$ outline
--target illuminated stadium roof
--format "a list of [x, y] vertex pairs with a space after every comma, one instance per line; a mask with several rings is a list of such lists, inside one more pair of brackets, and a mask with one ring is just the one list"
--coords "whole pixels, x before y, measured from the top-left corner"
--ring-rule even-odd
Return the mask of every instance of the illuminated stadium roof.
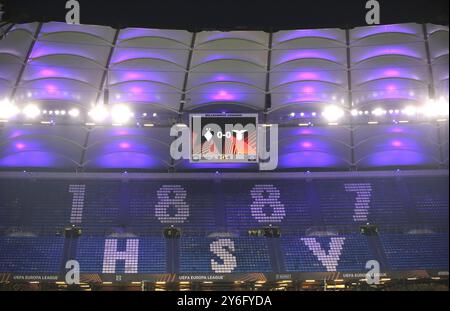
[[[179, 171], [195, 168], [253, 168], [242, 165], [193, 165], [186, 161], [172, 162], [169, 152], [169, 127], [176, 122], [188, 122], [188, 114], [194, 112], [258, 112], [263, 122], [280, 124], [280, 169], [334, 169], [418, 166], [435, 167], [448, 165], [449, 28], [437, 25], [405, 24], [354, 28], [350, 30], [336, 29], [295, 30], [270, 33], [259, 31], [204, 31], [196, 33], [180, 30], [126, 28], [118, 30], [103, 26], [73, 25], [51, 22], [10, 25], [4, 25], [0, 32], [6, 32], [0, 43], [0, 101], [0, 119], [4, 119], [0, 129], [0, 167], [5, 170], [31, 168], [73, 170], [135, 169], [165, 171], [171, 167]], [[105, 121], [105, 125], [91, 125], [88, 113], [96, 104], [102, 102], [105, 88], [109, 90], [109, 105], [125, 104], [134, 114], [127, 126], [112, 126], [113, 121]], [[345, 114], [339, 121], [324, 115], [330, 105]], [[430, 94], [436, 98], [434, 105], [445, 104], [447, 111], [437, 111], [430, 101]], [[13, 114], [11, 102], [23, 113]], [[267, 100], [267, 94], [271, 94], [271, 106]]]

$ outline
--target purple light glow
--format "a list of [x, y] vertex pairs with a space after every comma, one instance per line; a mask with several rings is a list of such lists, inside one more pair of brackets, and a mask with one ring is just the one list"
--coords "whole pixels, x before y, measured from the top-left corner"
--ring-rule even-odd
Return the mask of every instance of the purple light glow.
[[407, 56], [405, 57], [421, 58], [421, 55], [416, 51], [402, 47], [398, 47], [392, 46], [393, 47], [388, 47], [372, 48], [367, 50], [366, 49], [364, 54], [360, 52], [358, 56], [356, 56], [355, 61], [358, 62], [368, 59], [381, 56], [390, 55]]
[[142, 73], [132, 72], [128, 73], [125, 76], [127, 80], [135, 80], [142, 79], [143, 77]]
[[119, 147], [122, 149], [128, 149], [132, 146], [127, 142], [123, 142], [119, 144]]
[[124, 136], [129, 135], [129, 132], [127, 130], [121, 129], [120, 130], [114, 131], [115, 132], [111, 134], [113, 135]]
[[51, 34], [56, 32], [57, 33], [62, 31], [67, 32], [79, 32], [96, 36], [105, 40], [112, 41], [113, 37], [113, 29], [107, 27], [103, 27], [83, 25], [79, 25], [69, 24], [57, 22], [51, 22], [47, 23], [44, 23], [41, 31], [41, 35], [46, 34]]
[[358, 28], [354, 30], [351, 32], [357, 35], [353, 35], [357, 38], [363, 38], [369, 36], [386, 33], [394, 33], [413, 34], [413, 35], [417, 33], [417, 29], [416, 31], [412, 26], [406, 25], [383, 25], [385, 26], [364, 27]]
[[66, 160], [62, 158], [57, 158], [54, 154], [49, 152], [44, 152], [36, 151], [34, 152], [22, 152], [7, 156], [0, 159], [0, 166], [3, 167], [59, 167], [70, 166], [73, 165]]
[[304, 51], [298, 51], [300, 52], [286, 54], [282, 57], [280, 59], [277, 63], [280, 64], [288, 62], [299, 59], [321, 59], [330, 61], [334, 62], [338, 62], [337, 57], [331, 54], [332, 53], [328, 53], [318, 50], [306, 50]]
[[225, 60], [242, 61], [257, 65], [262, 65], [261, 60], [257, 57], [257, 53], [246, 53], [246, 51], [231, 51], [229, 52], [221, 51], [221, 54], [210, 54], [198, 56], [198, 60], [196, 61], [196, 65], [199, 65], [211, 62]]
[[370, 155], [362, 161], [360, 163], [361, 166], [386, 166], [409, 165], [421, 165], [429, 163], [433, 163], [432, 157], [426, 156], [419, 151], [399, 150], [391, 150], [387, 151], [377, 152]]
[[311, 135], [315, 133], [311, 130], [307, 129], [303, 129], [299, 131], [299, 134], [302, 135]]
[[388, 77], [398, 77], [400, 74], [401, 73], [397, 70], [389, 69], [391, 70], [386, 70], [384, 73], [385, 76]]
[[194, 87], [202, 85], [218, 83], [239, 83], [253, 85], [258, 85], [260, 82], [260, 74], [251, 73], [249, 74], [243, 74], [239, 73], [229, 74], [195, 73], [190, 74], [190, 84]]
[[385, 68], [381, 69], [373, 70], [367, 73], [360, 72], [362, 73], [356, 73], [357, 80], [363, 83], [376, 80], [389, 78], [391, 79], [400, 78], [416, 80], [422, 80], [425, 78], [420, 76], [422, 75], [413, 68]]
[[394, 147], [402, 147], [403, 145], [404, 144], [400, 141], [397, 140], [393, 141], [392, 140], [391, 145]]
[[327, 82], [333, 84], [343, 84], [345, 80], [341, 72], [325, 72], [320, 70], [316, 72], [315, 71], [286, 73], [287, 72], [276, 72], [276, 71], [271, 74], [271, 81], [274, 86], [276, 86], [298, 82]]
[[313, 87], [307, 86], [303, 88], [302, 91], [303, 93], [310, 94], [315, 92], [315, 88]]
[[297, 39], [314, 37], [328, 39], [333, 40], [337, 40], [342, 39], [344, 35], [342, 33], [339, 37], [339, 35], [336, 31], [342, 32], [338, 30], [316, 29], [306, 29], [304, 30], [299, 30], [287, 31], [285, 34], [281, 35], [277, 35], [279, 36], [277, 40], [278, 42], [283, 43], [281, 42]]
[[156, 159], [146, 154], [135, 152], [117, 152], [98, 157], [88, 165], [92, 167], [109, 168], [119, 168], [123, 169], [128, 168], [156, 168], [162, 166], [162, 163]]
[[227, 101], [235, 99], [234, 98], [234, 96], [229, 93], [228, 92], [224, 90], [221, 90], [213, 96], [214, 101], [215, 100], [219, 100], [222, 101], [227, 100]]
[[22, 150], [27, 146], [25, 144], [21, 143], [16, 143], [16, 147], [18, 150]]
[[[69, 55], [78, 56], [93, 60], [97, 59], [99, 55], [95, 55], [96, 53], [85, 48], [77, 46], [73, 44], [64, 44], [44, 42], [37, 41], [35, 46], [31, 54], [30, 59], [32, 60], [37, 58], [60, 54], [65, 55]], [[105, 46], [104, 52], [107, 51]]]
[[301, 143], [301, 146], [304, 148], [309, 148], [313, 147], [313, 144], [310, 142], [305, 142]]
[[182, 42], [187, 45], [190, 43], [191, 34], [187, 32], [182, 32], [175, 30], [152, 29], [138, 28], [126, 28], [121, 31], [119, 36], [119, 40], [122, 41], [126, 40], [146, 37], [149, 38], [166, 38], [170, 40], [176, 40]]
[[397, 133], [403, 133], [404, 131], [402, 128], [398, 127], [393, 127], [390, 131], [390, 132]]
[[169, 51], [165, 50], [165, 52], [157, 51], [149, 49], [134, 50], [126, 49], [122, 50], [118, 50], [117, 49], [112, 61], [112, 64], [115, 64], [138, 59], [156, 59], [184, 66], [185, 64], [186, 53], [182, 53], [175, 51]]
[[55, 94], [58, 90], [58, 88], [54, 85], [46, 85], [45, 87], [46, 91], [50, 94]]
[[318, 79], [318, 75], [316, 73], [310, 72], [303, 72], [298, 74], [298, 78], [302, 80], [314, 80]]
[[44, 69], [40, 71], [40, 75], [43, 77], [53, 77], [57, 76], [56, 72], [54, 70], [48, 69]]
[[395, 85], [388, 85], [386, 88], [387, 91], [392, 92], [397, 90], [397, 86]]
[[174, 86], [179, 87], [183, 80], [184, 76], [184, 72], [155, 72], [141, 71], [143, 72], [135, 71], [129, 71], [125, 72], [121, 71], [111, 72], [110, 80], [111, 84], [127, 83], [131, 82], [144, 81], [148, 81], [147, 83], [155, 82]]
[[133, 87], [130, 89], [131, 93], [138, 95], [142, 94], [143, 93], [143, 89], [139, 87], [133, 86], [135, 87]]
[[11, 139], [19, 137], [23, 135], [24, 135], [28, 134], [24, 131], [20, 130], [14, 130], [8, 137], [8, 139]]
[[294, 153], [286, 154], [280, 157], [279, 167], [284, 168], [289, 168], [312, 167], [336, 167], [349, 165], [346, 162], [331, 154], [321, 152], [307, 151], [303, 151]]

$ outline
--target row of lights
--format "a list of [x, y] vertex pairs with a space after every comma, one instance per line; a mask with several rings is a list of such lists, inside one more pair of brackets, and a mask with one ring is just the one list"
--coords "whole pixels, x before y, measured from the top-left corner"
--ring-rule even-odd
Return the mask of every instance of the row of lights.
[[420, 114], [429, 117], [444, 117], [449, 115], [449, 104], [443, 98], [437, 101], [433, 100], [429, 100], [426, 105], [418, 108], [413, 106], [408, 106], [401, 110], [399, 109], [392, 109], [386, 110], [381, 108], [377, 108], [371, 111], [366, 110], [364, 111], [355, 109], [351, 111], [352, 116], [365, 115], [373, 115], [377, 117], [388, 115], [397, 115], [401, 114], [412, 117]]
[[[426, 104], [421, 107], [408, 106], [403, 109], [392, 109], [386, 110], [382, 108], [376, 108], [371, 111], [367, 110], [360, 110], [354, 109], [350, 112], [353, 117], [362, 116], [367, 116], [371, 115], [377, 117], [388, 115], [397, 115], [402, 114], [406, 116], [411, 117], [418, 115], [422, 115], [426, 117], [447, 117], [449, 114], [449, 101], [442, 97], [438, 100], [433, 99], [429, 99]], [[329, 105], [323, 110], [321, 115], [327, 122], [337, 122], [346, 114], [344, 109], [336, 105]], [[292, 117], [298, 116], [294, 112], [289, 115]], [[310, 116], [316, 117], [318, 113], [314, 112]], [[300, 117], [304, 117], [305, 113], [300, 113]]]
[[[27, 119], [35, 119], [41, 115], [68, 116], [75, 118], [79, 117], [80, 113], [79, 109], [75, 108], [68, 111], [64, 110], [41, 110], [36, 104], [27, 104], [22, 110], [12, 102], [7, 99], [0, 101], [0, 120], [8, 120], [15, 117], [21, 113]], [[126, 124], [135, 114], [125, 105], [119, 104], [113, 106], [110, 108], [104, 105], [96, 105], [87, 113], [93, 122], [103, 122], [110, 118], [114, 124]]]
[[[445, 117], [449, 115], [449, 103], [444, 97], [437, 100], [431, 99], [423, 106], [418, 108], [413, 106], [409, 106], [402, 109], [394, 109], [386, 110], [382, 108], [377, 108], [371, 111], [367, 110], [352, 110], [350, 114], [354, 117], [365, 115], [365, 116], [372, 115], [376, 117], [380, 117], [386, 115], [397, 115], [402, 114], [410, 117], [420, 114], [429, 117]], [[36, 119], [41, 113], [45, 115], [68, 115], [75, 118], [80, 115], [80, 111], [75, 108], [68, 111], [64, 110], [45, 110], [41, 111], [35, 104], [29, 104], [24, 107], [22, 111], [12, 102], [7, 99], [0, 101], [0, 120], [7, 120], [12, 118], [21, 113], [28, 119]], [[110, 109], [105, 105], [100, 104], [95, 106], [88, 112], [88, 116], [95, 122], [103, 122], [110, 118], [114, 124], [126, 124], [129, 120], [135, 116], [128, 106], [121, 104], [114, 105]], [[321, 113], [322, 117], [329, 122], [336, 122], [345, 116], [345, 110], [336, 105], [328, 105]], [[294, 118], [297, 114], [293, 112], [289, 115]], [[310, 115], [316, 117], [318, 113], [314, 112]], [[305, 113], [300, 113], [301, 118], [305, 116]], [[144, 113], [143, 116], [145, 117], [148, 115]], [[155, 118], [156, 113], [152, 114]]]

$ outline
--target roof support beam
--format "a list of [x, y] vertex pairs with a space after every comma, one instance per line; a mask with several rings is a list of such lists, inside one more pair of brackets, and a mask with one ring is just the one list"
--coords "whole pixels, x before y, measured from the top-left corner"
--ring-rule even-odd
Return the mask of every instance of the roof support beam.
[[267, 124], [267, 118], [268, 112], [271, 107], [270, 80], [271, 61], [272, 55], [273, 35], [272, 31], [269, 34], [268, 50], [267, 59], [266, 74], [265, 93], [264, 114], [263, 118], [264, 116], [263, 122]]
[[[429, 79], [428, 91], [430, 99], [436, 99], [436, 88], [434, 76], [433, 63], [429, 41], [428, 29], [426, 23], [423, 23], [422, 26], [423, 35], [426, 54], [427, 60], [427, 67], [428, 71]], [[437, 122], [436, 127], [438, 144], [439, 148], [439, 167], [444, 167], [445, 165], [444, 152], [445, 144], [443, 140], [441, 128], [443, 127]]]
[[[120, 29], [117, 29], [115, 33], [111, 48], [109, 53], [105, 67], [105, 69], [101, 79], [99, 87], [99, 91], [97, 95], [96, 102], [95, 101], [96, 105], [100, 100], [102, 93], [102, 91], [108, 90], [109, 86], [108, 85], [108, 78], [110, 65], [111, 61], [117, 42], [120, 31]], [[109, 104], [108, 98], [105, 100], [105, 104]]]
[[[97, 95], [95, 105], [99, 102], [101, 98], [102, 92], [108, 89], [108, 77], [111, 60], [115, 49], [120, 31], [118, 28], [115, 33], [111, 48], [109, 53], [103, 74], [100, 83], [98, 90], [99, 90]], [[77, 168], [77, 171], [84, 171], [85, 168], [84, 165], [90, 137], [90, 134], [94, 127], [89, 126], [86, 127], [87, 131], [85, 139], [83, 144], [83, 148], [82, 153], [80, 159], [80, 167]], [[105, 104], [109, 105], [109, 98], [107, 94], [105, 100]], [[84, 114], [85, 118], [84, 122], [86, 123], [88, 122], [87, 118], [87, 114]]]
[[[0, 34], [0, 40], [4, 38], [11, 30], [15, 25], [16, 24], [12, 23], [6, 28], [6, 30]], [[5, 22], [4, 23], [3, 22], [1, 26], [0, 24], [0, 27], [2, 27], [7, 24], [9, 23]]]
[[[351, 71], [352, 67], [351, 62], [351, 48], [350, 29], [346, 28], [346, 50], [347, 70], [348, 98], [347, 96], [348, 102], [348, 108], [350, 112], [353, 107], [352, 73]], [[355, 161], [355, 152], [354, 129], [355, 131], [354, 121], [351, 116], [349, 121], [350, 135], [350, 141], [351, 157], [351, 161], [350, 170], [355, 170], [357, 169]]]
[[38, 39], [38, 36], [41, 30], [43, 24], [39, 23], [33, 36], [33, 40], [28, 50], [22, 66], [16, 81], [13, 89], [10, 96], [10, 99], [13, 100], [16, 95], [21, 81], [24, 73], [26, 69], [29, 59], [36, 43]]
[[[183, 122], [182, 117], [187, 99], [187, 88], [189, 79], [189, 75], [195, 46], [196, 36], [196, 32], [193, 32], [192, 35], [191, 39], [190, 48], [187, 61], [185, 74], [182, 89], [182, 91], [178, 113], [177, 121], [178, 123], [182, 123]], [[175, 160], [171, 157], [170, 162], [169, 172], [173, 172], [175, 169]], [[176, 140], [177, 138], [178, 137], [174, 137], [172, 141], [172, 142]]]
[[422, 28], [424, 41], [427, 60], [427, 65], [429, 76], [429, 97], [431, 98], [435, 98], [435, 91], [436, 91], [435, 87], [434, 74], [432, 64], [431, 50], [430, 49], [428, 31], [427, 26], [426, 24], [422, 24]]
[[187, 62], [185, 75], [182, 88], [182, 92], [178, 114], [178, 121], [180, 124], [183, 120], [181, 118], [184, 111], [184, 107], [186, 103], [187, 97], [187, 87], [189, 79], [189, 75], [191, 68], [192, 59], [195, 46], [196, 35], [195, 31], [192, 35], [189, 53]]

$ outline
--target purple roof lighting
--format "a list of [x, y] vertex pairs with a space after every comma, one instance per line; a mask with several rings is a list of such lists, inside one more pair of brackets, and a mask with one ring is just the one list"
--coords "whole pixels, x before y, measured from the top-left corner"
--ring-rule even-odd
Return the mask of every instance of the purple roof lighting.
[[353, 61], [357, 63], [369, 59], [382, 56], [391, 55], [395, 55], [409, 57], [418, 59], [422, 59], [423, 54], [422, 50], [418, 51], [412, 48], [407, 48], [403, 46], [384, 46], [380, 47], [371, 47], [370, 49], [364, 48], [363, 49], [359, 48], [354, 48], [354, 50], [358, 52]]
[[188, 48], [192, 35], [192, 34], [186, 31], [174, 30], [155, 29], [135, 28], [128, 28], [120, 30], [119, 39], [120, 42], [127, 40], [146, 37], [149, 38], [153, 37], [154, 38], [165, 38], [183, 43]]
[[410, 24], [394, 24], [392, 25], [387, 25], [375, 26], [363, 27], [357, 28], [352, 31], [353, 38], [357, 39], [361, 39], [370, 36], [387, 33], [400, 33], [410, 35], [416, 35], [420, 32], [420, 28], [418, 28], [418, 25]]
[[107, 154], [97, 157], [88, 163], [88, 167], [108, 168], [115, 169], [130, 168], [151, 169], [156, 168], [161, 166], [161, 161], [147, 154], [134, 152], [119, 152], [117, 153], [113, 153]]
[[60, 167], [67, 166], [67, 161], [57, 157], [53, 152], [46, 152], [36, 151], [34, 152], [26, 152], [18, 153], [1, 158], [0, 159], [0, 166], [3, 167]]
[[309, 151], [301, 151], [301, 152], [286, 154], [280, 156], [279, 163], [279, 167], [284, 168], [298, 168], [333, 167], [342, 167], [348, 165], [347, 162], [334, 155], [321, 152]]
[[123, 142], [119, 144], [119, 147], [122, 149], [130, 149], [131, 146], [130, 143], [126, 142]]
[[116, 64], [132, 60], [139, 59], [158, 59], [184, 67], [186, 63], [187, 57], [186, 51], [169, 50], [141, 49], [125, 48], [121, 48], [116, 50], [113, 57], [111, 61], [112, 64]]
[[16, 147], [18, 150], [22, 150], [25, 149], [26, 145], [22, 143], [16, 143]]
[[103, 62], [106, 56], [108, 51], [107, 47], [100, 47], [91, 48], [81, 47], [75, 44], [69, 44], [42, 42], [37, 41], [35, 45], [31, 54], [30, 59], [35, 59], [48, 56], [57, 55], [63, 55], [87, 58], [95, 62], [101, 59], [101, 62]]
[[231, 94], [228, 92], [224, 90], [220, 90], [220, 91], [215, 94], [214, 94], [212, 98], [217, 101], [231, 101], [235, 99], [235, 97]]
[[280, 55], [274, 59], [275, 63], [274, 65], [278, 65], [289, 62], [294, 60], [303, 59], [320, 59], [333, 62], [339, 63], [343, 61], [342, 57], [325, 50], [300, 50], [302, 51], [290, 52], [279, 52]]
[[280, 34], [276, 34], [276, 40], [281, 43], [286, 41], [304, 38], [308, 38], [313, 37], [321, 38], [338, 41], [343, 41], [345, 36], [343, 30], [331, 29], [307, 29], [303, 30], [284, 31]]

